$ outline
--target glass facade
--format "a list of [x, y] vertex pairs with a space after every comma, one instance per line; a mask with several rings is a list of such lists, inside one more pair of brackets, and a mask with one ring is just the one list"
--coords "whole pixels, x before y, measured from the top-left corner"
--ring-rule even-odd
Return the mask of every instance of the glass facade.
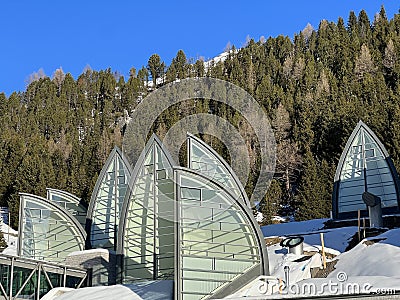
[[121, 227], [124, 231], [119, 240], [123, 239], [123, 253], [124, 257], [122, 278], [124, 282], [133, 282], [137, 280], [173, 279], [174, 272], [174, 188], [172, 166], [172, 160], [164, 150], [160, 141], [154, 135], [136, 165], [132, 188], [123, 210], [126, 214], [121, 223]]
[[118, 227], [122, 206], [132, 172], [129, 164], [119, 148], [115, 147], [106, 162], [98, 178], [93, 192], [88, 210], [87, 218], [90, 222], [86, 225], [89, 232], [89, 243], [91, 248], [99, 248], [115, 250]]
[[74, 251], [79, 251], [84, 250], [86, 235], [83, 228], [69, 212], [56, 204], [44, 198], [38, 196], [27, 194], [20, 194], [20, 213], [19, 236], [18, 252], [20, 257], [57, 262], [63, 262], [68, 254]]
[[212, 295], [215, 290], [221, 289], [226, 285], [230, 285], [233, 280], [243, 275], [248, 271], [254, 268], [260, 269], [262, 256], [256, 234], [245, 212], [244, 205], [235, 200], [234, 196], [207, 178], [187, 170], [181, 169], [176, 171], [179, 201], [178, 217], [179, 223], [178, 230], [178, 253], [179, 265], [177, 282], [178, 288], [178, 299], [200, 299]]
[[87, 286], [87, 272], [82, 269], [66, 267], [60, 265], [48, 263], [2, 255], [0, 258], [0, 299], [39, 299], [45, 295], [50, 289], [57, 287], [64, 287], [75, 288]]
[[245, 191], [241, 183], [234, 173], [230, 166], [208, 145], [196, 137], [189, 135], [188, 138], [188, 166], [189, 168], [197, 171], [218, 182], [229, 189], [232, 194], [238, 199], [249, 205], [249, 202], [246, 195], [243, 191]]
[[[27, 194], [21, 194], [18, 252], [21, 257], [57, 262], [63, 262], [69, 253], [90, 248], [102, 248], [117, 253], [117, 265], [111, 262], [110, 274], [117, 268], [117, 281], [126, 284], [142, 281], [169, 280], [173, 289], [174, 299], [193, 299], [222, 298], [239, 289], [260, 275], [269, 275], [268, 258], [264, 238], [248, 204], [248, 199], [241, 184], [230, 167], [213, 149], [196, 137], [188, 135], [188, 168], [178, 166], [159, 139], [154, 134], [148, 142], [133, 170], [118, 148], [112, 151], [99, 176], [87, 211], [78, 198], [69, 193], [53, 189], [47, 189], [47, 199]], [[39, 284], [47, 284], [42, 290], [48, 290], [54, 278], [54, 286], [59, 285], [59, 277], [42, 280], [39, 273], [30, 272], [38, 285], [22, 285], [27, 289], [38, 289]], [[86, 234], [81, 224], [86, 224]]]
[[153, 135], [137, 163], [133, 173], [131, 189], [127, 196], [122, 210], [126, 214], [121, 217], [118, 249], [117, 253], [123, 256], [119, 275], [122, 283], [132, 283], [139, 280], [152, 280], [163, 279], [175, 281], [175, 299], [201, 299], [216, 296], [222, 297], [242, 286], [259, 275], [268, 275], [268, 261], [265, 243], [260, 230], [247, 204], [242, 186], [237, 184], [235, 176], [222, 159], [200, 140], [189, 135], [188, 139], [190, 170], [175, 165], [168, 153], [157, 137]]
[[367, 191], [381, 198], [382, 202], [382, 209], [398, 207], [398, 180], [397, 173], [389, 156], [386, 150], [379, 140], [375, 135], [364, 123], [360, 121], [348, 141], [345, 149], [341, 157], [335, 176], [335, 185], [333, 197], [333, 208], [335, 217], [337, 217], [361, 210], [366, 210], [366, 206], [362, 199], [362, 194]]
[[62, 207], [72, 214], [78, 221], [82, 226], [85, 229], [86, 222], [87, 208], [81, 201], [81, 199], [74, 195], [65, 191], [55, 189], [47, 188], [47, 199], [55, 202]]

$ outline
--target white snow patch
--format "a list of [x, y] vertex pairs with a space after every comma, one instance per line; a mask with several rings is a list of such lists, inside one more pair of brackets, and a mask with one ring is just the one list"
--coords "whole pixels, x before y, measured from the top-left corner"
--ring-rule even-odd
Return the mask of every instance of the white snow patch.
[[312, 220], [297, 222], [292, 222], [268, 225], [260, 227], [265, 237], [281, 236], [290, 235], [298, 235], [303, 234], [308, 232], [312, 232], [323, 228], [325, 222], [330, 219], [316, 219]]
[[108, 255], [109, 254], [109, 250], [100, 248], [96, 248], [96, 249], [83, 250], [79, 251], [75, 251], [68, 254], [67, 256], [71, 256], [82, 255], [93, 253], [104, 253]]
[[279, 222], [279, 223], [283, 223], [288, 222], [288, 219], [280, 216], [273, 216], [272, 219], [272, 221]]
[[0, 229], [3, 234], [5, 240], [7, 244], [8, 245], [6, 249], [4, 249], [2, 253], [4, 254], [16, 256], [17, 254], [17, 250], [18, 232], [10, 227], [6, 224], [2, 222], [0, 224]]
[[347, 277], [344, 281], [337, 278], [318, 278], [308, 279], [297, 283], [295, 288], [291, 287], [288, 291], [295, 291], [298, 293], [288, 293], [285, 298], [310, 296], [310, 286], [313, 287], [312, 295], [318, 296], [323, 295], [328, 296], [326, 295], [354, 294], [365, 293], [363, 294], [376, 293], [381, 294], [388, 293], [392, 293], [397, 289], [398, 291], [400, 277], [372, 276], [357, 276], [355, 277]]
[[138, 282], [134, 284], [120, 285], [90, 287], [77, 289], [55, 288], [48, 292], [43, 299], [46, 300], [54, 300], [52, 299], [61, 300], [70, 299], [101, 300], [116, 299], [120, 300], [137, 299], [166, 300], [173, 299], [173, 280], [159, 280], [157, 281], [150, 281]]
[[[329, 219], [317, 219], [313, 220], [298, 222], [292, 222], [262, 226], [261, 229], [265, 237], [281, 237], [297, 235], [303, 236], [305, 244], [321, 249], [321, 242], [320, 233], [324, 233], [325, 251], [337, 255], [345, 251], [348, 245], [350, 240], [357, 231], [358, 227], [348, 227], [328, 229], [323, 229], [325, 222]], [[303, 248], [307, 250], [309, 249]]]
[[256, 217], [256, 221], [260, 223], [263, 221], [264, 217], [262, 213], [261, 212], [257, 212]]
[[[300, 262], [296, 262], [294, 261], [303, 257], [303, 255], [296, 255], [289, 253], [286, 248], [282, 248], [279, 244], [276, 244], [268, 247], [268, 253], [270, 273], [273, 277], [284, 279], [285, 277], [284, 271], [284, 267], [287, 266], [290, 268], [290, 277], [291, 282], [297, 282], [301, 280], [306, 279], [311, 277], [310, 268], [321, 267], [321, 255], [318, 253], [314, 254], [310, 259]], [[305, 244], [304, 246], [308, 248], [312, 248], [312, 246]], [[314, 251], [318, 251], [315, 247]]]
[[[75, 289], [68, 291], [63, 290], [64, 294], [63, 292], [60, 296], [58, 292], [52, 297], [44, 298], [47, 300], [54, 299], [61, 300], [74, 299], [97, 300], [107, 300], [111, 299], [126, 300], [141, 300], [143, 299], [130, 289], [127, 287], [120, 285], [115, 285], [113, 286], [105, 286], [89, 287], [85, 288]], [[51, 291], [48, 293], [52, 293]]]
[[206, 73], [210, 67], [218, 63], [219, 62], [223, 62], [228, 58], [229, 54], [233, 53], [236, 54], [241, 49], [235, 49], [235, 51], [231, 49], [232, 50], [226, 51], [205, 62], [204, 63], [204, 68]]
[[[349, 276], [373, 276], [396, 277], [400, 277], [400, 247], [400, 228], [387, 231], [386, 233], [366, 240], [376, 240], [377, 242], [369, 246], [364, 243], [365, 240], [349, 251], [344, 253], [337, 257], [338, 261], [335, 267], [337, 269], [329, 275], [328, 278], [335, 278], [339, 272], [345, 272]], [[400, 287], [400, 283], [398, 282], [397, 286]], [[377, 241], [380, 239], [384, 239], [385, 240]]]

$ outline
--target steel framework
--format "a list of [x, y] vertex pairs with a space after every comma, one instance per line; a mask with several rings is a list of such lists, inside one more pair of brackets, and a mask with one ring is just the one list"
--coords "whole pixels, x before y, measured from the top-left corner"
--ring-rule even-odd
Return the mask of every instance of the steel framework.
[[17, 299], [39, 299], [51, 289], [57, 287], [62, 287], [79, 288], [85, 286], [90, 285], [90, 277], [87, 270], [78, 268], [74, 268], [55, 263], [48, 262], [0, 254], [0, 299], [10, 300]]

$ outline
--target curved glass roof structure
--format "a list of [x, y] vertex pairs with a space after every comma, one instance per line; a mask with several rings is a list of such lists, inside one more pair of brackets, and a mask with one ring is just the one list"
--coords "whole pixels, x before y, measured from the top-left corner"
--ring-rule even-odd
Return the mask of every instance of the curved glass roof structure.
[[80, 251], [85, 249], [85, 244], [86, 234], [83, 228], [75, 218], [64, 208], [52, 201], [41, 197], [29, 194], [20, 193], [20, 215], [18, 251], [19, 256], [27, 258], [58, 262], [63, 262], [68, 254], [74, 251]]
[[381, 198], [383, 212], [390, 212], [398, 209], [399, 203], [399, 196], [400, 187], [397, 172], [387, 151], [383, 145], [369, 127], [361, 121], [360, 121], [352, 133], [341, 156], [335, 175], [334, 189], [332, 198], [333, 204], [333, 214], [334, 218], [343, 218], [355, 216], [358, 210], [366, 210], [366, 206], [362, 199], [363, 192], [367, 191]]
[[124, 212], [120, 222], [119, 243], [118, 254], [123, 254], [123, 266], [121, 275], [123, 282], [133, 282], [137, 280], [174, 279], [174, 250], [175, 246], [174, 239], [174, 187], [172, 167], [173, 161], [157, 137], [153, 135], [150, 139], [136, 164], [132, 178], [131, 190], [127, 194], [122, 211]]
[[177, 230], [178, 259], [177, 263], [176, 286], [177, 299], [200, 299], [210, 297], [223, 297], [229, 295], [224, 291], [227, 287], [230, 292], [243, 286], [243, 280], [247, 282], [262, 274], [268, 274], [268, 262], [264, 244], [265, 242], [251, 212], [241, 200], [236, 200], [234, 195], [218, 183], [197, 172], [177, 167], [175, 171], [175, 177], [177, 184], [177, 215], [178, 221]]
[[227, 187], [236, 198], [239, 198], [250, 207], [249, 201], [241, 183], [232, 169], [221, 156], [219, 156], [217, 152], [204, 142], [195, 136], [188, 134], [188, 168], [195, 170], [222, 184], [223, 186]]
[[55, 202], [59, 205], [64, 208], [74, 216], [79, 222], [84, 229], [86, 224], [87, 207], [81, 200], [81, 199], [74, 195], [65, 191], [59, 190], [57, 189], [47, 188], [47, 199]]
[[[269, 275], [268, 260], [265, 242], [259, 227], [247, 205], [248, 201], [241, 185], [237, 184], [233, 173], [219, 156], [200, 140], [189, 135], [189, 164], [193, 169], [182, 168], [176, 165], [158, 138], [154, 134], [150, 139], [135, 166], [129, 192], [126, 196], [122, 210], [123, 214], [120, 219], [117, 253], [122, 257], [119, 275], [122, 283], [130, 283], [140, 280], [155, 280], [160, 279], [175, 280], [175, 299], [200, 299], [214, 297], [223, 297], [242, 287], [246, 283], [261, 275]], [[203, 169], [202, 158], [207, 161], [208, 166]]]
[[87, 218], [86, 229], [88, 233], [88, 247], [93, 248], [102, 248], [112, 250], [116, 250], [116, 241], [120, 216], [124, 198], [132, 172], [130, 165], [119, 148], [115, 147], [109, 156], [98, 178], [91, 198], [87, 214]]
[[[174, 299], [198, 299], [221, 298], [231, 294], [261, 275], [269, 275], [268, 258], [264, 238], [250, 208], [248, 199], [241, 184], [228, 164], [210, 147], [198, 138], [188, 134], [188, 168], [178, 166], [157, 136], [152, 135], [136, 164], [133, 172], [119, 148], [114, 148], [99, 176], [87, 211], [78, 198], [70, 193], [54, 189], [47, 189], [47, 199], [29, 194], [21, 194], [18, 254], [22, 257], [61, 262], [72, 252], [93, 248], [102, 248], [117, 253], [117, 263], [112, 263], [110, 274], [117, 268], [118, 282], [126, 284], [142, 281], [168, 280]], [[82, 225], [86, 219], [86, 234]]]

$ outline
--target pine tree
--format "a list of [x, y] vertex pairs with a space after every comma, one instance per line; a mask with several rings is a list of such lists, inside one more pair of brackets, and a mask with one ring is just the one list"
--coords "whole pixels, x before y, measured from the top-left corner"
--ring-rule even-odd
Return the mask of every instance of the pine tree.
[[330, 191], [327, 190], [323, 178], [321, 178], [321, 174], [326, 171], [321, 168], [321, 165], [317, 164], [311, 152], [307, 151], [304, 156], [304, 169], [302, 177], [300, 181], [299, 190], [297, 197], [298, 205], [298, 210], [296, 214], [296, 220], [305, 220], [329, 217], [330, 203]]
[[355, 63], [355, 67], [354, 71], [358, 79], [362, 79], [366, 73], [373, 73], [375, 70], [374, 62], [373, 62], [368, 46], [364, 43], [361, 48], [361, 52]]
[[264, 198], [263, 199], [260, 204], [260, 210], [263, 214], [263, 218], [262, 225], [270, 224], [274, 222], [272, 222], [272, 217], [278, 215], [280, 208], [282, 196], [282, 191], [279, 182], [275, 179], [273, 179]]
[[162, 63], [160, 56], [158, 54], [154, 54], [149, 58], [147, 67], [151, 75], [153, 83], [153, 87], [157, 87], [157, 80], [163, 76], [164, 74], [165, 65], [163, 61]]

